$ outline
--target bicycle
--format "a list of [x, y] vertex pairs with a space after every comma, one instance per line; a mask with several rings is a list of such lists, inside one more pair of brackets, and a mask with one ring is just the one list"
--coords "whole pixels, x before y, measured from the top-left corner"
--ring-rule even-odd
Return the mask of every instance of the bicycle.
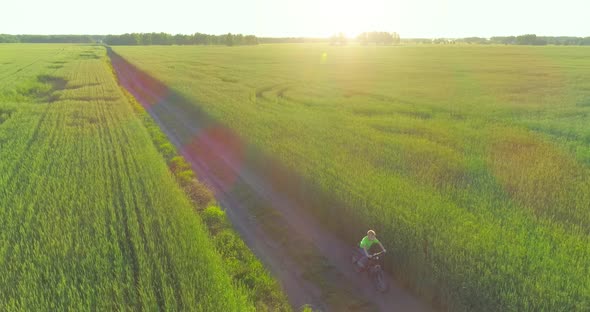
[[375, 288], [380, 292], [383, 293], [388, 290], [389, 286], [380, 262], [381, 256], [384, 252], [382, 251], [378, 253], [374, 254], [367, 258], [367, 262], [366, 265], [361, 264], [359, 265], [358, 261], [362, 259], [363, 256], [360, 251], [355, 251], [352, 256], [352, 262], [357, 267], [356, 271], [359, 272], [366, 271]]

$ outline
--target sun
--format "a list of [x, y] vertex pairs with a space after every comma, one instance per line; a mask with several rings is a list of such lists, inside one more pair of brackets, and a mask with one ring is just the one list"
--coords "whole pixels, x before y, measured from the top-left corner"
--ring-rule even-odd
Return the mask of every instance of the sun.
[[330, 35], [341, 33], [345, 34], [347, 38], [354, 38], [363, 32], [379, 30], [377, 23], [383, 13], [382, 9], [386, 7], [384, 0], [348, 1], [350, 0], [327, 0], [318, 3], [319, 8], [315, 7], [322, 12], [320, 19], [316, 21], [318, 25], [318, 33]]

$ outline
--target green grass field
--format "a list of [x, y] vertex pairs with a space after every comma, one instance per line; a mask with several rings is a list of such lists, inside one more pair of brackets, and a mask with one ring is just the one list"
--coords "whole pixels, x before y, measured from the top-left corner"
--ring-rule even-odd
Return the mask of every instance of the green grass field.
[[[339, 47], [287, 44], [249, 47], [115, 47], [116, 52], [188, 98], [214, 118], [236, 131], [249, 143], [277, 159], [325, 193], [347, 204], [337, 209], [327, 206], [319, 214], [343, 214], [360, 228], [373, 227], [391, 252], [388, 259], [394, 275], [440, 306], [455, 310], [488, 311], [563, 311], [584, 310], [590, 308], [590, 211], [590, 67], [589, 48], [577, 47], [459, 46]], [[363, 232], [341, 234], [360, 239]]]
[[[260, 311], [266, 298], [252, 298], [252, 291], [233, 278], [240, 266], [239, 261], [222, 249], [225, 245], [210, 235], [154, 144], [146, 127], [120, 89], [109, 66], [105, 47], [64, 45], [0, 45], [0, 311], [118, 311], [129, 310]], [[267, 289], [277, 286], [251, 254], [243, 252], [250, 266], [256, 266], [257, 283], [261, 281]], [[247, 250], [231, 230], [222, 232], [240, 251]]]

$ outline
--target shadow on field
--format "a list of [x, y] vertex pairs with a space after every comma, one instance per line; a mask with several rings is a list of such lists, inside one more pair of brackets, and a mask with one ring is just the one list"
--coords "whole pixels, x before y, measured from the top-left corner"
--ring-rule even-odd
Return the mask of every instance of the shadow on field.
[[38, 81], [47, 84], [51, 85], [51, 91], [64, 90], [67, 84], [67, 80], [63, 79], [64, 78], [48, 75], [41, 75], [37, 77]]
[[79, 54], [79, 59], [100, 59], [100, 56], [95, 54], [94, 52], [84, 52]]
[[119, 97], [111, 96], [78, 96], [76, 97], [69, 97], [66, 99], [71, 101], [88, 102], [97, 101], [110, 102], [114, 102], [121, 99]]
[[14, 109], [4, 108], [0, 108], [0, 125], [10, 118], [14, 112], [16, 110]]
[[99, 120], [98, 118], [94, 116], [85, 116], [81, 110], [76, 110], [71, 113], [71, 120], [69, 121], [67, 125], [71, 127], [84, 127], [85, 125], [92, 124], [90, 125], [96, 124], [100, 121]]
[[88, 87], [93, 87], [101, 85], [100, 83], [87, 83], [85, 84], [71, 84], [67, 86], [67, 89], [70, 90], [74, 90], [83, 88]]
[[361, 220], [348, 214], [344, 204], [333, 195], [321, 192], [320, 188], [247, 142], [232, 130], [210, 116], [190, 100], [134, 66], [107, 47], [108, 54], [120, 84], [137, 99], [155, 120], [184, 157], [191, 162], [199, 178], [212, 188], [218, 201], [222, 204], [234, 226], [248, 245], [281, 282], [293, 307], [309, 304], [333, 311], [353, 310], [358, 311], [378, 309], [384, 311], [395, 309], [410, 311], [429, 310], [395, 284], [386, 296], [375, 292], [366, 276], [357, 274], [350, 263], [350, 255], [353, 247], [366, 231], [367, 225], [363, 225]]
[[576, 106], [583, 107], [590, 107], [590, 96], [587, 97], [580, 100], [579, 99], [577, 103], [576, 102]]
[[59, 77], [50, 75], [40, 75], [36, 77], [36, 81], [31, 82], [18, 89], [19, 93], [35, 102], [42, 103], [52, 103], [60, 99], [60, 95], [55, 92], [66, 89], [67, 81], [63, 78]]

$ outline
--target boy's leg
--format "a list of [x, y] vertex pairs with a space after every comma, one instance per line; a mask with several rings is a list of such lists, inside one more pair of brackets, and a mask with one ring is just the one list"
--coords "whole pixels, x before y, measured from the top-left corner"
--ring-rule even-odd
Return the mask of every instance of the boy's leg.
[[365, 266], [365, 262], [367, 258], [365, 254], [363, 249], [359, 247], [357, 251], [359, 255], [359, 256], [355, 264], [356, 264], [356, 268], [357, 272], [360, 272]]

